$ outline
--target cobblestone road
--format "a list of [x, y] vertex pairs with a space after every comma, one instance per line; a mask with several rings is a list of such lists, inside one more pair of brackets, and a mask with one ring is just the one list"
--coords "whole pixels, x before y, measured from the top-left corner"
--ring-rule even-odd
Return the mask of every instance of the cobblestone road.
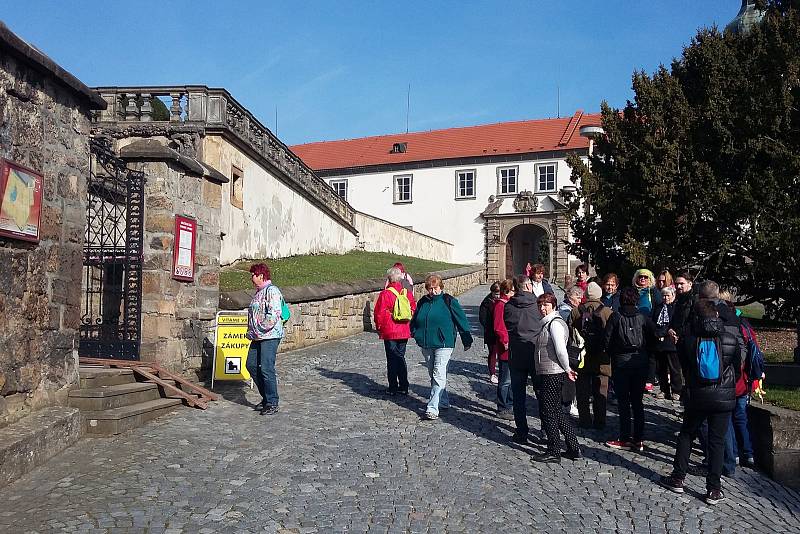
[[[0, 532], [281, 532], [285, 533], [364, 532], [800, 532], [800, 496], [753, 471], [740, 470], [722, 483], [728, 499], [714, 508], [701, 502], [705, 479], [690, 475], [683, 497], [662, 490], [653, 481], [669, 469], [677, 418], [672, 404], [650, 402], [647, 415], [648, 448], [642, 453], [610, 451], [599, 443], [610, 436], [584, 430], [581, 440], [586, 459], [554, 466], [531, 465], [529, 455], [534, 448], [510, 443], [513, 424], [494, 417], [493, 388], [486, 380], [484, 358], [479, 338], [470, 353], [457, 348], [450, 368], [448, 388], [453, 406], [436, 421], [420, 421], [429, 383], [419, 350], [410, 343], [408, 354], [412, 394], [407, 397], [385, 397], [385, 356], [374, 334], [364, 334], [345, 340], [279, 356], [281, 412], [274, 416], [260, 416], [249, 406], [258, 399], [251, 391], [226, 384], [225, 399], [205, 412], [186, 408], [129, 433], [110, 439], [85, 439], [44, 466], [0, 491]], [[461, 298], [473, 321], [486, 288], [477, 288]]]

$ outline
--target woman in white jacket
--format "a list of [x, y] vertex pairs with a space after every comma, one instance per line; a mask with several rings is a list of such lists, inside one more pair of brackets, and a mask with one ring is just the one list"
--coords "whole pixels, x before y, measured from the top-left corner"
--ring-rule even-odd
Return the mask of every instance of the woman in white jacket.
[[560, 463], [561, 456], [561, 434], [563, 432], [567, 447], [566, 457], [576, 461], [581, 456], [572, 419], [564, 413], [561, 406], [562, 390], [565, 380], [575, 381], [577, 373], [570, 368], [567, 350], [568, 328], [566, 323], [560, 316], [556, 308], [558, 303], [554, 294], [545, 293], [538, 297], [537, 302], [542, 317], [542, 329], [536, 346], [535, 363], [537, 375], [541, 378], [540, 389], [538, 393], [540, 415], [548, 441], [546, 453], [532, 455], [531, 460], [537, 462]]

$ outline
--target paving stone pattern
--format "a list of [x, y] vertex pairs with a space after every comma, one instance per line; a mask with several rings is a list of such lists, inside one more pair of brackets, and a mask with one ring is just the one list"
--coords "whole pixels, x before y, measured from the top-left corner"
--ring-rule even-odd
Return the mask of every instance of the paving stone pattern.
[[[385, 397], [385, 356], [374, 334], [365, 333], [340, 341], [279, 355], [281, 410], [276, 416], [259, 416], [250, 406], [257, 398], [253, 391], [229, 383], [222, 390], [226, 398], [205, 412], [187, 408], [113, 439], [85, 439], [48, 463], [0, 491], [0, 532], [146, 532], [169, 533], [256, 532], [304, 533], [327, 532], [393, 533], [408, 532], [800, 532], [800, 496], [752, 470], [740, 470], [722, 483], [728, 499], [713, 508], [703, 504], [704, 478], [689, 475], [686, 494], [679, 496], [661, 489], [653, 480], [669, 470], [677, 424], [676, 409], [666, 401], [648, 401], [647, 426], [648, 446], [643, 453], [610, 450], [599, 443], [612, 435], [581, 431], [585, 459], [554, 465], [531, 465], [529, 454], [538, 448], [511, 444], [512, 423], [494, 418], [493, 388], [487, 381], [480, 339], [469, 353], [457, 348], [450, 369], [448, 387], [453, 408], [443, 411], [439, 421], [421, 421], [428, 380], [419, 349], [410, 344], [408, 354], [412, 390], [409, 396]], [[486, 286], [461, 296], [473, 321]]]

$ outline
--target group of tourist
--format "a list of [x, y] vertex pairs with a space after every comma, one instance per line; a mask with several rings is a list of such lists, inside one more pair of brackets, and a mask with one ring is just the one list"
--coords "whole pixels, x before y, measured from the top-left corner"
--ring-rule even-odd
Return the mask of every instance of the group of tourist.
[[[661, 477], [661, 485], [682, 493], [691, 443], [697, 437], [706, 453], [707, 479], [706, 503], [713, 504], [722, 499], [720, 475], [732, 475], [736, 464], [753, 467], [753, 455], [746, 418], [746, 405], [754, 384], [763, 374], [750, 368], [753, 344], [758, 344], [751, 326], [736, 311], [731, 293], [721, 292], [714, 281], [705, 281], [696, 288], [688, 272], [674, 277], [666, 269], [656, 275], [643, 268], [635, 271], [630, 286], [620, 289], [619, 277], [613, 273], [590, 280], [588, 266], [579, 265], [559, 304], [550, 285], [542, 281], [544, 266], [528, 264], [525, 275], [492, 284], [480, 307], [479, 317], [488, 349], [489, 380], [497, 386], [497, 417], [516, 421], [512, 441], [523, 444], [533, 439], [547, 446], [545, 453], [531, 455], [532, 461], [558, 463], [562, 457], [581, 458], [570, 409], [575, 410], [579, 428], [605, 429], [608, 400], [612, 390], [618, 406], [619, 424], [612, 438], [604, 442], [610, 449], [645, 450], [645, 393], [684, 405], [685, 409], [671, 476]], [[526, 412], [526, 386], [532, 380], [545, 438], [530, 438]]]
[[[514, 443], [540, 442], [547, 450], [530, 456], [533, 462], [560, 463], [562, 456], [574, 460], [582, 457], [571, 412], [575, 404], [579, 428], [605, 429], [608, 400], [612, 390], [618, 406], [619, 424], [615, 434], [605, 444], [612, 449], [645, 450], [645, 422], [644, 395], [648, 392], [685, 406], [671, 475], [660, 478], [661, 485], [682, 493], [692, 441], [699, 438], [706, 455], [706, 502], [713, 505], [723, 499], [720, 476], [732, 474], [736, 464], [753, 467], [753, 457], [745, 409], [755, 382], [764, 376], [752, 359], [759, 353], [753, 328], [737, 313], [731, 293], [722, 292], [714, 281], [704, 281], [696, 292], [692, 277], [686, 272], [673, 278], [665, 269], [656, 276], [646, 268], [635, 271], [630, 287], [621, 288], [617, 274], [590, 279], [587, 265], [577, 266], [573, 285], [567, 288], [560, 304], [551, 285], [544, 278], [544, 265], [527, 265], [525, 275], [493, 283], [478, 312], [488, 350], [488, 377], [496, 387], [497, 417], [515, 422]], [[374, 305], [374, 324], [386, 351], [388, 395], [408, 395], [409, 385], [405, 356], [408, 339], [414, 339], [424, 355], [430, 379], [430, 392], [423, 417], [434, 421], [450, 405], [447, 389], [447, 369], [458, 337], [467, 351], [473, 342], [467, 317], [458, 299], [446, 293], [442, 278], [434, 274], [425, 277], [425, 295], [415, 300], [412, 280], [400, 262], [388, 269], [386, 283]], [[275, 414], [279, 407], [274, 355], [284, 334], [282, 317], [283, 297], [271, 280], [268, 266], [256, 263], [250, 270], [255, 291], [248, 313], [248, 339], [252, 340], [246, 366], [261, 395], [260, 414]], [[543, 437], [531, 437], [526, 410], [527, 385], [533, 382]], [[661, 392], [652, 391], [656, 381]]]
[[374, 324], [379, 336], [384, 342], [387, 363], [388, 395], [407, 395], [409, 387], [405, 357], [406, 346], [409, 339], [413, 338], [421, 349], [426, 361], [431, 382], [431, 391], [424, 415], [427, 420], [438, 419], [440, 410], [449, 408], [450, 404], [446, 388], [448, 364], [459, 335], [465, 350], [469, 350], [473, 342], [467, 317], [458, 300], [445, 292], [443, 281], [438, 275], [432, 274], [426, 277], [424, 285], [426, 294], [416, 303], [413, 293], [413, 283], [401, 263], [396, 263], [387, 273], [387, 287], [379, 294], [374, 307]]

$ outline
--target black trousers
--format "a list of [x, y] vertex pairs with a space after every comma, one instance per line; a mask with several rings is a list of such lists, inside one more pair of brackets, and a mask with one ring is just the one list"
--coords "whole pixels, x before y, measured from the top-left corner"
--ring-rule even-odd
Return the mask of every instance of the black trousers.
[[707, 455], [709, 468], [706, 480], [706, 486], [708, 490], [719, 490], [721, 486], [721, 477], [724, 456], [725, 438], [731, 419], [732, 412], [711, 412], [695, 409], [689, 406], [685, 410], [681, 429], [678, 438], [673, 467], [673, 477], [683, 480], [687, 472], [692, 440], [704, 421], [708, 421]]
[[387, 375], [389, 390], [394, 391], [408, 391], [409, 386], [405, 356], [407, 340], [384, 340], [385, 349], [387, 360]]
[[674, 394], [680, 394], [683, 387], [683, 376], [681, 367], [677, 352], [673, 351], [667, 352], [655, 352], [656, 356], [659, 382], [661, 392], [668, 397]]
[[608, 377], [598, 373], [579, 372], [576, 382], [577, 405], [579, 414], [579, 422], [581, 426], [594, 426], [598, 428], [604, 427], [606, 422], [608, 386]]
[[[526, 407], [527, 395], [527, 386], [529, 378], [535, 378], [535, 371], [532, 369], [522, 369], [511, 367], [509, 369], [510, 373], [512, 397], [512, 402], [516, 431], [515, 433], [520, 436], [528, 436], [529, 432], [529, 428], [527, 420], [527, 411]], [[539, 399], [539, 409], [541, 413], [541, 402]]]
[[578, 444], [573, 420], [562, 410], [562, 390], [564, 381], [568, 379], [565, 372], [551, 375], [541, 375], [541, 381], [539, 397], [541, 418], [548, 439], [547, 452], [560, 455], [562, 442], [560, 433], [563, 433], [568, 450], [578, 450]]
[[[638, 442], [643, 441], [644, 423], [644, 417], [643, 394], [648, 371], [647, 367], [641, 368], [615, 367], [613, 371], [614, 386], [618, 402], [619, 423], [620, 425], [619, 440], [623, 442], [633, 441]], [[631, 436], [631, 411], [633, 416], [633, 433]]]

